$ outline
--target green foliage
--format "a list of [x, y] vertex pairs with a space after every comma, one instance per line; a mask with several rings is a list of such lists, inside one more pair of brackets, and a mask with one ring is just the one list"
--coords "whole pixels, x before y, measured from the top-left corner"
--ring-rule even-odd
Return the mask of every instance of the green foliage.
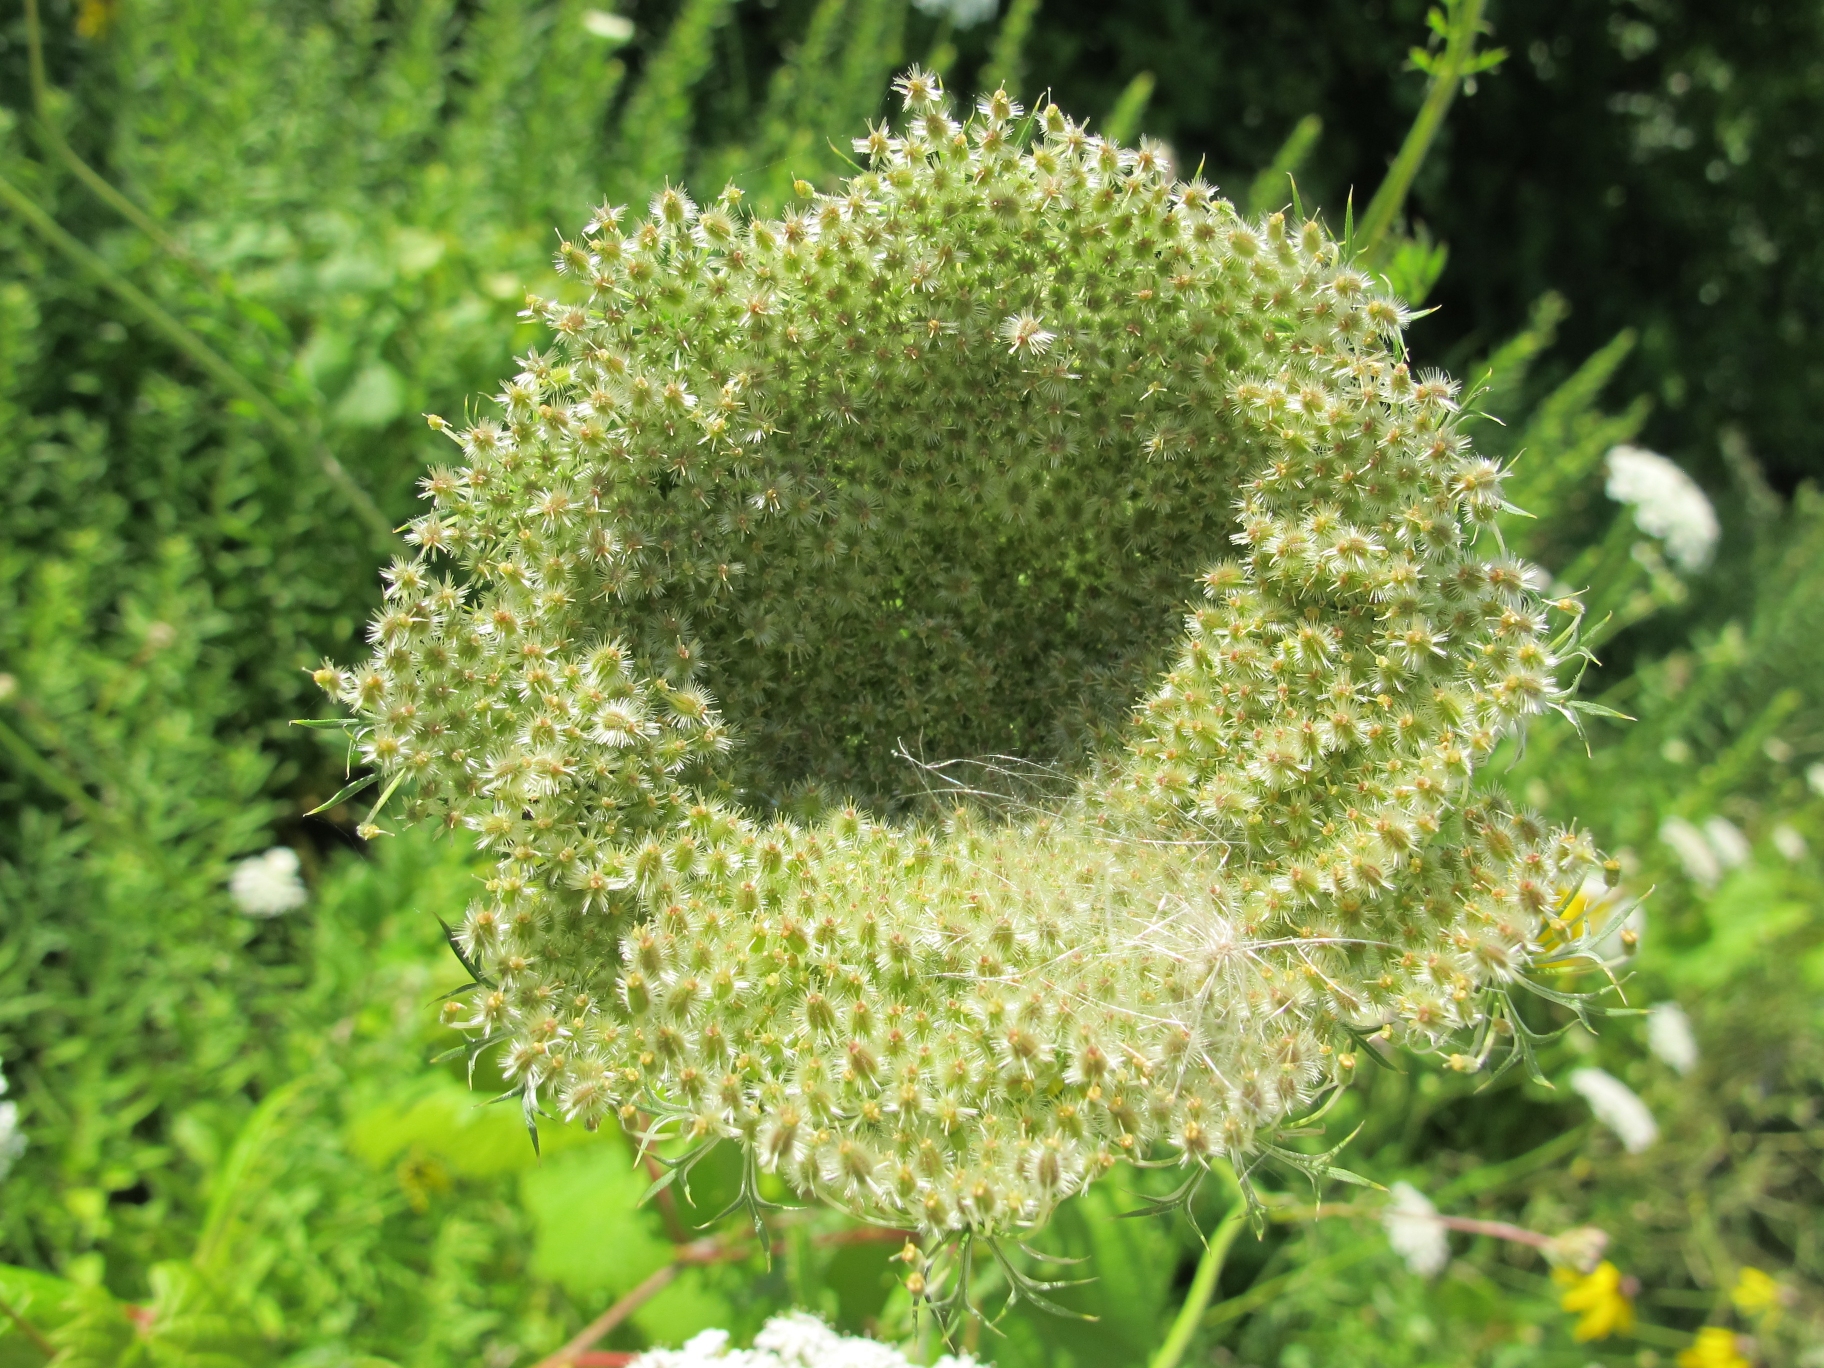
[[[1407, 213], [1455, 254], [1433, 301], [1442, 307], [1414, 332], [1416, 346], [1455, 369], [1523, 326], [1533, 301], [1552, 289], [1574, 306], [1556, 365], [1591, 353], [1626, 327], [1642, 338], [1622, 373], [1628, 390], [1656, 400], [1646, 442], [1677, 457], [1715, 491], [1726, 488], [1722, 436], [1737, 428], [1783, 492], [1820, 473], [1813, 421], [1824, 376], [1802, 302], [1817, 292], [1824, 185], [1817, 172], [1824, 18], [1806, 5], [1668, 0], [1535, 4], [1491, 3], [1486, 14], [1509, 59], [1458, 100], [1415, 188]], [[1326, 132], [1297, 181], [1307, 200], [1340, 211], [1353, 187], [1358, 217], [1426, 94], [1427, 78], [1406, 62], [1430, 0], [1307, 0], [1271, 6], [1240, 0], [1174, 5], [1108, 5], [1095, 0], [1047, 0], [1027, 60], [1065, 108], [1104, 110], [1141, 70], [1160, 80], [1142, 128], [1232, 193], [1246, 186], [1300, 119], [1315, 112]]]
[[[964, 33], [891, 2], [641, 7], [631, 31], [580, 4], [46, 3], [46, 102], [32, 100], [21, 11], [6, 17], [0, 176], [96, 256], [80, 260], [9, 197], [0, 224], [0, 1052], [24, 1149], [3, 1179], [0, 1286], [0, 1364], [44, 1362], [32, 1332], [68, 1347], [63, 1363], [525, 1364], [554, 1348], [741, 1192], [741, 1166], [714, 1155], [644, 1210], [625, 1137], [541, 1123], [541, 1160], [514, 1106], [475, 1107], [507, 1080], [427, 1062], [433, 999], [463, 980], [430, 914], [460, 921], [479, 871], [463, 849], [397, 837], [351, 859], [335, 830], [299, 817], [344, 783], [344, 738], [284, 726], [311, 708], [305, 665], [350, 653], [374, 602], [372, 537], [327, 469], [330, 456], [394, 519], [440, 448], [415, 415], [457, 410], [543, 332], [518, 316], [526, 290], [561, 296], [550, 229], [605, 192], [641, 203], [667, 178], [713, 194], [732, 178], [764, 215], [853, 169], [846, 150], [908, 56], [969, 73], [980, 62], [1173, 143], [1178, 160], [1245, 187], [1299, 117], [1318, 110], [1327, 131], [1261, 177], [1257, 215], [1299, 197], [1341, 227], [1348, 184], [1370, 185], [1424, 84], [1397, 73], [1418, 9], [1244, 10], [1245, 45], [1224, 5], [1080, 13], [1064, 0], [1012, 5], [1002, 24]], [[1577, 305], [1558, 347], [1553, 306], [1493, 360], [1477, 447], [1509, 462], [1507, 544], [1610, 611], [1596, 698], [1641, 720], [1549, 721], [1491, 771], [1520, 803], [1591, 820], [1647, 907], [1629, 1000], [1680, 1000], [1696, 1024], [1702, 1062], [1686, 1078], [1651, 1055], [1628, 1017], [1540, 1047], [1551, 1092], [1512, 1073], [1474, 1100], [1475, 1080], [1401, 1056], [1295, 1145], [1322, 1151], [1364, 1123], [1344, 1162], [1381, 1181], [1414, 1180], [1449, 1214], [1610, 1232], [1609, 1257], [1641, 1282], [1638, 1336], [1578, 1345], [1542, 1263], [1524, 1247], [1453, 1234], [1455, 1261], [1433, 1282], [1406, 1272], [1386, 1247], [1372, 1193], [1316, 1224], [1282, 1219], [1310, 1190], [1256, 1179], [1272, 1223], [1234, 1248], [1190, 1361], [1666, 1365], [1703, 1321], [1741, 1331], [1756, 1363], [1801, 1363], [1818, 1338], [1819, 846], [1817, 677], [1824, 519], [1808, 493], [1785, 510], [1757, 474], [1751, 440], [1787, 486], [1804, 465], [1815, 365], [1793, 305], [1815, 267], [1809, 10], [1673, 4], [1495, 11], [1509, 63], [1456, 109], [1411, 201], [1418, 225], [1378, 263], [1396, 296], [1446, 305], [1414, 338], [1419, 352], [1479, 349], [1554, 285]], [[1018, 1276], [1095, 1279], [1049, 1295], [1100, 1320], [1066, 1321], [1020, 1306], [963, 1332], [1002, 1367], [1146, 1363], [1163, 1337], [1199, 1249], [1187, 1223], [1108, 1219], [1172, 1188], [1167, 1174], [1123, 1168], [1059, 1212], [1038, 1243], [1087, 1266], [1013, 1260]], [[848, 1330], [917, 1336], [893, 1243], [854, 1242], [828, 1213], [773, 1213], [778, 1250], [692, 1269], [605, 1342], [625, 1349], [717, 1322], [745, 1340], [777, 1308], [809, 1305]], [[1601, 491], [1607, 448], [1642, 431], [1731, 489], [1719, 566], [1691, 584]], [[268, 922], [241, 915], [225, 887], [234, 862], [279, 836], [302, 854], [309, 908]], [[1659, 1144], [1629, 1156], [1563, 1085], [1592, 1060], [1635, 1087], [1660, 1122]], [[1660, 833], [1668, 817], [1733, 824], [1750, 856], [1697, 877]], [[1735, 1304], [1744, 1266], [1777, 1275], [1773, 1309]], [[59, 150], [67, 143], [154, 217], [140, 219]], [[998, 1309], [1010, 1274], [987, 1259], [976, 1291]], [[1568, 1024], [1563, 1008], [1532, 1004], [1533, 1030]], [[1190, 1209], [1206, 1231], [1220, 1214], [1205, 1194]]]

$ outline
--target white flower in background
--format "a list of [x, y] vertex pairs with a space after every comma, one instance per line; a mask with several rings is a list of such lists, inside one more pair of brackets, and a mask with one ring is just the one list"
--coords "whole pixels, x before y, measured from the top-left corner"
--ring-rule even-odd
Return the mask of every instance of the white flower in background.
[[230, 893], [239, 911], [250, 917], [269, 918], [294, 910], [307, 900], [307, 891], [299, 876], [299, 859], [295, 851], [286, 846], [275, 846], [261, 854], [235, 864], [230, 880]]
[[1426, 1277], [1434, 1276], [1446, 1266], [1450, 1256], [1446, 1229], [1438, 1219], [1435, 1207], [1422, 1193], [1409, 1183], [1401, 1181], [1391, 1187], [1391, 1200], [1382, 1213], [1382, 1224], [1392, 1248], [1415, 1274]]
[[635, 32], [632, 20], [625, 16], [601, 9], [590, 9], [584, 11], [581, 17], [582, 26], [589, 34], [616, 44], [623, 44], [630, 40]]
[[1602, 1069], [1585, 1067], [1573, 1071], [1570, 1077], [1571, 1088], [1585, 1098], [1596, 1118], [1618, 1135], [1628, 1153], [1641, 1153], [1656, 1141], [1659, 1133], [1657, 1123], [1643, 1101], [1624, 1083]]
[[[771, 1318], [756, 1337], [751, 1350], [729, 1349], [729, 1332], [717, 1329], [703, 1331], [677, 1349], [652, 1349], [633, 1360], [632, 1368], [912, 1368], [902, 1351], [874, 1340], [839, 1335], [816, 1316], [803, 1312], [793, 1312]], [[937, 1368], [976, 1368], [976, 1360], [966, 1354], [938, 1359]]]
[[1752, 854], [1752, 848], [1746, 837], [1735, 824], [1720, 816], [1712, 816], [1705, 821], [1703, 828], [1704, 834], [1722, 867], [1726, 869], [1737, 867], [1747, 862]]
[[815, 1316], [801, 1311], [771, 1319], [755, 1337], [754, 1350], [768, 1352], [782, 1365], [807, 1368], [904, 1368], [908, 1360], [896, 1348], [869, 1339], [844, 1337], [836, 1333]]
[[1704, 888], [1712, 888], [1719, 882], [1724, 867], [1704, 832], [1683, 818], [1671, 817], [1662, 824], [1659, 831], [1660, 840], [1672, 848], [1690, 878]]
[[1688, 574], [1705, 568], [1720, 536], [1720, 527], [1712, 505], [1701, 489], [1680, 467], [1662, 455], [1635, 446], [1620, 445], [1608, 452], [1606, 492], [1612, 499], [1632, 506], [1636, 524], [1642, 531], [1663, 541], [1670, 559]]
[[968, 28], [993, 17], [998, 7], [998, 0], [913, 0], [914, 7], [924, 13], [941, 19], [947, 17], [956, 28]]
[[1699, 1050], [1688, 1016], [1676, 1002], [1664, 1001], [1653, 1005], [1649, 1010], [1646, 1025], [1647, 1043], [1653, 1054], [1681, 1074], [1688, 1074], [1695, 1068], [1699, 1058]]
[[[0, 1100], [0, 1179], [4, 1179], [27, 1147], [27, 1140], [19, 1126], [17, 1102]], [[0, 1071], [0, 1097], [10, 1089], [4, 1073]]]
[[1806, 855], [1808, 848], [1807, 842], [1801, 833], [1789, 824], [1781, 823], [1772, 830], [1771, 839], [1778, 852], [1787, 860], [1796, 862]]
[[1820, 796], [1824, 796], [1824, 761], [1808, 766], [1805, 775], [1807, 783], [1814, 793]]

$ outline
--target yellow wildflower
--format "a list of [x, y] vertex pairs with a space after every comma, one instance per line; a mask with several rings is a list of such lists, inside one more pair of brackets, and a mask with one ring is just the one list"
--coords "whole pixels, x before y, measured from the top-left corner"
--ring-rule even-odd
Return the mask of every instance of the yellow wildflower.
[[1737, 1335], [1726, 1327], [1708, 1326], [1700, 1330], [1694, 1343], [1676, 1357], [1679, 1368], [1751, 1368], [1750, 1361], [1739, 1352]]
[[1745, 1316], [1763, 1316], [1770, 1320], [1777, 1316], [1781, 1300], [1780, 1284], [1766, 1272], [1751, 1266], [1743, 1266], [1731, 1294], [1733, 1303], [1738, 1312]]
[[1568, 1269], [1554, 1270], [1554, 1279], [1566, 1288], [1561, 1300], [1562, 1310], [1580, 1315], [1572, 1334], [1579, 1342], [1609, 1338], [1612, 1334], [1628, 1334], [1634, 1326], [1634, 1310], [1628, 1281], [1612, 1261], [1604, 1260], [1588, 1273], [1580, 1276]]
[[1543, 963], [1546, 968], [1562, 968], [1578, 963], [1589, 946], [1607, 935], [1625, 920], [1635, 903], [1618, 887], [1610, 887], [1603, 878], [1591, 875], [1561, 907], [1556, 916], [1547, 916], [1539, 941], [1542, 950], [1552, 957]]
[[118, 11], [118, 0], [80, 0], [75, 23], [76, 32], [82, 37], [89, 39], [97, 39], [105, 36], [113, 26]]

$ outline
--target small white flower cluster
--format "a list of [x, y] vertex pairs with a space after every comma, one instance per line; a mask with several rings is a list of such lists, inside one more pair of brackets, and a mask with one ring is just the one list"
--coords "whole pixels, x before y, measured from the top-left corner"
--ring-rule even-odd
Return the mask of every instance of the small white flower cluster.
[[1688, 1075], [1696, 1066], [1699, 1059], [1699, 1049], [1689, 1018], [1676, 1002], [1667, 1000], [1656, 1004], [1649, 1010], [1647, 1018], [1647, 1042], [1651, 1053], [1682, 1075]]
[[969, 28], [994, 17], [998, 6], [998, 0], [913, 0], [914, 7], [924, 13], [942, 20], [946, 19], [958, 29]]
[[1712, 816], [1700, 827], [1680, 817], [1670, 817], [1660, 826], [1659, 837], [1678, 857], [1688, 876], [1701, 887], [1707, 889], [1715, 887], [1726, 872], [1747, 862], [1751, 857], [1752, 849], [1746, 837], [1735, 824], [1720, 816]]
[[1439, 1220], [1434, 1204], [1411, 1184], [1401, 1180], [1390, 1188], [1392, 1200], [1382, 1211], [1382, 1224], [1391, 1245], [1412, 1272], [1424, 1277], [1434, 1276], [1448, 1264], [1450, 1255], [1446, 1229]]
[[[17, 1102], [10, 1100], [0, 1101], [0, 1180], [4, 1179], [27, 1147], [27, 1140], [19, 1125]], [[4, 1074], [0, 1071], [0, 1098], [4, 1096], [10, 1088]]]
[[1588, 1102], [1595, 1117], [1617, 1135], [1629, 1154], [1638, 1154], [1653, 1145], [1659, 1137], [1658, 1126], [1651, 1112], [1639, 1096], [1619, 1079], [1599, 1068], [1586, 1067], [1574, 1070], [1570, 1077], [1570, 1086]]
[[1642, 531], [1663, 541], [1674, 564], [1689, 574], [1707, 566], [1721, 532], [1713, 506], [1700, 487], [1676, 464], [1655, 452], [1623, 444], [1608, 452], [1606, 491], [1610, 498], [1633, 507], [1635, 521]]
[[308, 895], [299, 875], [299, 858], [295, 851], [286, 846], [275, 846], [260, 854], [235, 864], [230, 880], [230, 894], [238, 910], [247, 917], [272, 918], [294, 910], [304, 904]]
[[[839, 1335], [816, 1316], [803, 1312], [792, 1312], [769, 1319], [749, 1350], [729, 1349], [729, 1332], [718, 1329], [704, 1330], [677, 1349], [651, 1349], [634, 1360], [631, 1368], [910, 1368], [909, 1360], [900, 1350], [874, 1340]], [[976, 1368], [976, 1360], [968, 1354], [940, 1358], [935, 1368]]]

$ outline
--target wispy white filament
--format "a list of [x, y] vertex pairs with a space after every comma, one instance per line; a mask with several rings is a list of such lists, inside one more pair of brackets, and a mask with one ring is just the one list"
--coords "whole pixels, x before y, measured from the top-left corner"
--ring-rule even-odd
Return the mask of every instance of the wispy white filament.
[[1640, 1153], [1656, 1142], [1659, 1133], [1656, 1121], [1644, 1102], [1623, 1082], [1600, 1068], [1587, 1067], [1575, 1070], [1570, 1077], [1570, 1086], [1588, 1102], [1595, 1117], [1616, 1134], [1629, 1153]]
[[1649, 1011], [1647, 1021], [1647, 1043], [1653, 1054], [1681, 1074], [1688, 1074], [1695, 1068], [1699, 1058], [1699, 1050], [1688, 1016], [1676, 1002], [1666, 1001], [1655, 1004]]
[[1662, 455], [1638, 447], [1621, 445], [1608, 452], [1606, 493], [1614, 500], [1632, 506], [1636, 523], [1642, 531], [1663, 541], [1669, 556], [1679, 568], [1689, 573], [1707, 566], [1721, 532], [1713, 507], [1699, 486], [1677, 465]]

